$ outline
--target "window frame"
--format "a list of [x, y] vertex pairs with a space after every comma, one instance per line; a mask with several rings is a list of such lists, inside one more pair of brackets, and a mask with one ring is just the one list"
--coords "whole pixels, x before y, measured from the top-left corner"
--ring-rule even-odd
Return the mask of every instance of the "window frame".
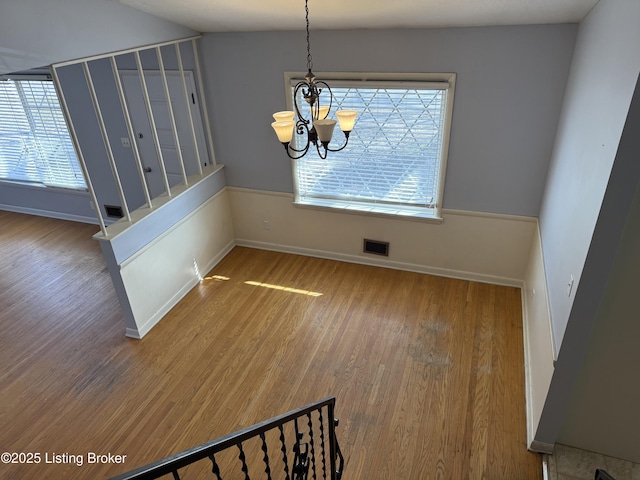
[[[33, 180], [23, 180], [0, 177], [0, 182], [21, 185], [27, 187], [35, 188], [58, 189], [81, 193], [88, 191], [87, 183], [71, 130], [61, 100], [56, 83], [53, 78], [52, 74], [48, 72], [40, 71], [45, 69], [34, 69], [33, 73], [28, 72], [0, 75], [0, 81], [11, 81], [18, 82], [25, 81], [46, 83], [52, 86], [57, 100], [60, 113], [64, 122], [65, 131], [71, 143], [77, 164], [78, 173], [80, 173], [83, 184], [78, 186], [48, 183], [41, 176], [39, 181]], [[47, 165], [50, 159], [46, 159]]]
[[[292, 170], [294, 189], [294, 205], [300, 207], [336, 210], [351, 213], [425, 221], [438, 223], [442, 222], [442, 206], [451, 132], [456, 78], [456, 73], [397, 73], [363, 72], [317, 72], [316, 78], [327, 82], [331, 87], [388, 88], [428, 88], [429, 84], [440, 86], [447, 85], [446, 103], [437, 193], [433, 208], [404, 205], [385, 205], [381, 203], [372, 203], [352, 201], [328, 200], [314, 198], [302, 200], [299, 196], [299, 191], [296, 160], [292, 160]], [[306, 72], [284, 72], [286, 105], [289, 110], [293, 110], [292, 86], [304, 78]], [[314, 151], [310, 150], [308, 155], [315, 155]], [[357, 129], [357, 119], [355, 129]]]

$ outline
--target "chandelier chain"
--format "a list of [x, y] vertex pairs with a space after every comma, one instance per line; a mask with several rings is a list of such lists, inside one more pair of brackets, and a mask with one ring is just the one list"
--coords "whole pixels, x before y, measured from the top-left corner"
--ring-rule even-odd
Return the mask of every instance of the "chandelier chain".
[[309, 73], [312, 69], [313, 65], [310, 46], [309, 20], [309, 15], [308, 0], [305, 0], [306, 23], [306, 30], [307, 52], [307, 66]]
[[[315, 147], [320, 158], [325, 159], [328, 153], [341, 151], [347, 146], [349, 137], [355, 121], [356, 111], [350, 110], [344, 110], [335, 112], [345, 137], [344, 145], [338, 148], [330, 148], [329, 145], [331, 141], [336, 120], [328, 118], [333, 102], [333, 95], [329, 86], [325, 81], [317, 81], [312, 71], [313, 66], [310, 42], [310, 28], [308, 0], [305, 0], [306, 37], [307, 47], [307, 66], [308, 70], [303, 80], [299, 81], [294, 88], [293, 95], [293, 105], [294, 111], [285, 111], [274, 114], [275, 121], [272, 126], [289, 157], [296, 160], [305, 156], [311, 147]], [[304, 99], [310, 108], [310, 117], [304, 116], [298, 102], [299, 96]], [[300, 137], [304, 137], [306, 132], [306, 144], [301, 148], [296, 148], [296, 142], [292, 143], [294, 134]], [[328, 94], [328, 104], [321, 107], [320, 102], [320, 96], [324, 89]]]

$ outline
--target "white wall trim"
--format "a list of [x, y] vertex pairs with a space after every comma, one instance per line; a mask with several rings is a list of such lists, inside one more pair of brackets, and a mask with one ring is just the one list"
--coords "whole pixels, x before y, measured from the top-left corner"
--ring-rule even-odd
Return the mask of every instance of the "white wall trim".
[[552, 453], [554, 446], [536, 440], [535, 436], [541, 414], [553, 373], [553, 366], [554, 356], [550, 310], [539, 225], [536, 224], [535, 238], [531, 250], [522, 296], [523, 337], [524, 353], [527, 446], [530, 450], [542, 453]]
[[[114, 240], [124, 233], [130, 234], [131, 228], [144, 223], [149, 217], [153, 218], [152, 222], [159, 223], [158, 212], [163, 212], [164, 229], [170, 228], [183, 216], [179, 213], [164, 213], [173, 206], [175, 200], [181, 197], [188, 197], [189, 204], [195, 207], [220, 194], [224, 189], [223, 165], [210, 165], [203, 168], [202, 176], [197, 174], [189, 177], [189, 185], [182, 183], [171, 188], [172, 196], [162, 195], [152, 199], [152, 207], [142, 206], [131, 212], [131, 222], [123, 218], [114, 222], [107, 231], [106, 236], [102, 231], [93, 236], [98, 240]], [[212, 187], [216, 193], [213, 197], [208, 193]]]
[[16, 206], [5, 204], [0, 204], [0, 210], [10, 211], [12, 212], [33, 215], [65, 220], [98, 225], [97, 218], [59, 212], [34, 208]]
[[262, 190], [241, 187], [227, 186], [226, 190], [233, 192], [248, 193], [253, 193], [263, 195], [281, 197], [289, 198], [293, 203], [294, 197], [293, 193]]
[[[438, 224], [417, 222], [402, 218], [382, 217], [323, 209], [298, 209], [293, 203], [293, 194], [228, 187], [236, 241], [238, 245], [305, 255], [481, 282], [518, 287], [523, 286], [533, 236], [536, 226], [535, 219], [505, 215], [454, 211], [449, 215], [445, 212], [443, 222]], [[388, 257], [363, 253], [364, 238], [388, 242], [390, 246]]]
[[[145, 322], [136, 329], [132, 328], [126, 328], [126, 336], [137, 339], [142, 339], [169, 311], [181, 301], [184, 296], [201, 281], [196, 277], [194, 277], [187, 282], [180, 289]], [[233, 249], [236, 244], [234, 241], [231, 241], [206, 265], [202, 271], [208, 272], [212, 269]]]
[[537, 223], [537, 218], [533, 217], [505, 214], [475, 211], [470, 211], [451, 209], [443, 209], [442, 212], [447, 215], [460, 215], [470, 217], [479, 217], [484, 218], [497, 219], [530, 223]]
[[[506, 220], [519, 221], [537, 224], [538, 221], [536, 217], [521, 216], [517, 215], [474, 211], [470, 211], [454, 209], [443, 208], [441, 213], [448, 215], [454, 215], [480, 217]], [[232, 192], [251, 193], [263, 195], [290, 198], [293, 204], [294, 200], [294, 194], [285, 192], [278, 192], [239, 187], [227, 186], [226, 189]], [[355, 212], [355, 214], [362, 214], [362, 212]]]
[[[149, 247], [158, 243], [171, 233], [175, 229], [183, 225], [194, 217], [204, 209], [208, 207], [208, 202], [219, 200], [226, 190], [224, 188], [217, 192], [204, 203], [201, 204], [187, 214], [169, 228], [160, 234], [143, 247], [132, 254], [120, 263], [120, 268], [122, 269], [142, 255]], [[100, 233], [95, 236], [101, 235]]]
[[530, 322], [527, 305], [527, 285], [525, 281], [525, 284], [521, 290], [522, 317], [523, 325], [523, 345], [524, 363], [525, 387], [526, 430], [528, 449], [533, 450], [535, 430], [534, 424], [532, 384], [531, 373], [532, 364], [531, 357], [530, 337], [528, 327]]
[[381, 257], [374, 255], [367, 257], [339, 253], [308, 248], [275, 244], [244, 239], [236, 239], [236, 245], [246, 247], [301, 255], [345, 262], [413, 272], [458, 279], [521, 288], [524, 284], [523, 280], [512, 278], [488, 275], [442, 268], [385, 260]]

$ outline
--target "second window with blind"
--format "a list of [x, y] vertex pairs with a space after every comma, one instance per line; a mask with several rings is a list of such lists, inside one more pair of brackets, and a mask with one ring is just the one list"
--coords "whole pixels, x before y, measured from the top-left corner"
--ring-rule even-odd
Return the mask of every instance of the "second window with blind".
[[[433, 219], [441, 218], [442, 200], [453, 104], [455, 74], [403, 74], [402, 79], [383, 74], [367, 74], [365, 79], [356, 79], [345, 74], [317, 74], [317, 78], [328, 82], [334, 95], [332, 113], [340, 109], [358, 110], [358, 116], [347, 147], [339, 152], [330, 152], [324, 161], [312, 150], [304, 157], [294, 162], [295, 204], [342, 209], [378, 214]], [[287, 74], [288, 98], [292, 102], [293, 88], [300, 78], [294, 74]], [[333, 140], [337, 147], [345, 142], [341, 134], [337, 131]]]
[[22, 75], [0, 78], [0, 181], [5, 181], [42, 187], [54, 187], [78, 190], [86, 190], [85, 180], [60, 106], [55, 87], [49, 75]]

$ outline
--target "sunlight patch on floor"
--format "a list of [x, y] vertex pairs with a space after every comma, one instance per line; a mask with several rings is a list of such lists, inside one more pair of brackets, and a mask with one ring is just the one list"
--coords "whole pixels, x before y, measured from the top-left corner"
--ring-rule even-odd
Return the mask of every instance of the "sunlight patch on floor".
[[252, 281], [245, 281], [244, 283], [248, 285], [254, 286], [258, 286], [266, 288], [284, 291], [293, 293], [302, 294], [314, 297], [322, 296], [322, 293], [288, 287]]
[[205, 277], [204, 280], [208, 280], [227, 281], [231, 279], [228, 277], [223, 276], [219, 275], [210, 275], [212, 276]]

